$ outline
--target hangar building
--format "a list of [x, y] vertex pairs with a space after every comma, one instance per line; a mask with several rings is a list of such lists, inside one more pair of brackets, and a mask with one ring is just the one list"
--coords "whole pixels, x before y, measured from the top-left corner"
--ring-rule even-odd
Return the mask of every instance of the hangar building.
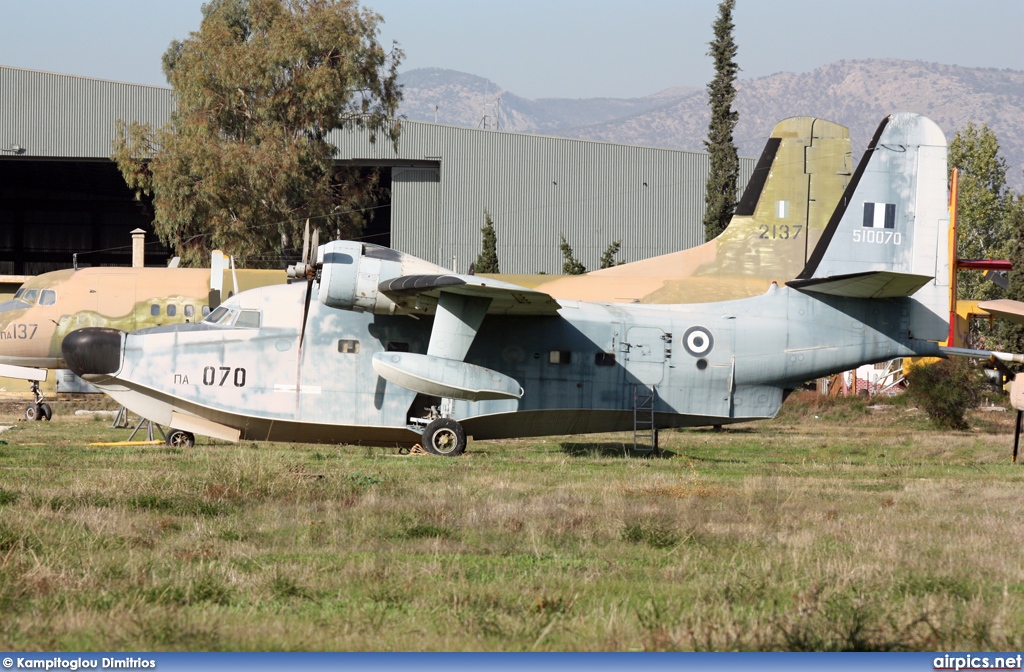
[[[594, 269], [608, 244], [621, 239], [623, 260], [636, 260], [694, 246], [703, 240], [702, 221], [708, 158], [705, 153], [632, 146], [448, 126], [405, 120], [397, 152], [386, 140], [371, 144], [365, 131], [332, 133], [338, 163], [379, 169], [381, 185], [390, 188], [390, 201], [378, 209], [363, 234], [366, 241], [387, 245], [457, 270], [466, 270], [479, 252], [485, 208], [491, 215], [496, 229], [501, 270], [507, 273], [560, 272], [562, 260], [558, 245], [563, 233], [587, 268]], [[79, 265], [131, 265], [130, 231], [139, 227], [150, 233], [147, 263], [162, 266], [170, 255], [152, 236], [152, 203], [135, 200], [109, 157], [116, 120], [148, 122], [158, 127], [167, 121], [173, 106], [171, 89], [0, 66], [0, 275], [23, 276], [69, 267], [76, 252]], [[740, 159], [740, 191], [753, 171], [754, 159]]]

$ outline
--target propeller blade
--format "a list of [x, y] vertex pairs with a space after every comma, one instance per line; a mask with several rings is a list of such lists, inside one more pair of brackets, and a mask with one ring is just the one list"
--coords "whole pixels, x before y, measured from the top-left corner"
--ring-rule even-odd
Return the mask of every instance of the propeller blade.
[[314, 228], [312, 238], [311, 250], [310, 269], [315, 268], [318, 260], [319, 234], [319, 230]]
[[303, 267], [308, 263], [309, 257], [309, 249], [310, 227], [309, 219], [307, 219], [305, 229], [303, 241], [301, 263]]
[[302, 350], [308, 315], [310, 305], [313, 286], [313, 280], [312, 278], [307, 281], [307, 288], [304, 305], [298, 350], [299, 364], [301, 367], [302, 354]]

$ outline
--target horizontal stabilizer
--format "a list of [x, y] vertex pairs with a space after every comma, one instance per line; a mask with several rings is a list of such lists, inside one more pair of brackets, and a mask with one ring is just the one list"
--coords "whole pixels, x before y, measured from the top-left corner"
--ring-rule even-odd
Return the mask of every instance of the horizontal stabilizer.
[[479, 276], [452, 274], [438, 275], [408, 275], [390, 279], [379, 284], [379, 291], [395, 302], [399, 308], [426, 310], [433, 313], [442, 292], [471, 297], [492, 299], [486, 314], [539, 315], [555, 315], [560, 307], [557, 301], [547, 294], [509, 283]]
[[829, 295], [856, 298], [894, 298], [910, 296], [933, 279], [932, 277], [891, 271], [870, 271], [866, 272], [811, 279], [788, 281], [787, 285], [799, 290]]
[[1024, 324], [1024, 302], [1021, 302], [1009, 299], [998, 299], [1000, 300], [984, 301], [979, 303], [978, 307], [995, 316], [1002, 319], [1017, 323]]
[[471, 401], [494, 399], [518, 399], [523, 395], [523, 389], [515, 379], [488, 368], [449, 359], [422, 354], [393, 352], [379, 352], [374, 354], [372, 364], [374, 371], [383, 378], [406, 389], [426, 395]]
[[43, 369], [5, 364], [0, 364], [0, 376], [17, 379], [37, 381], [44, 381], [47, 376], [47, 370]]

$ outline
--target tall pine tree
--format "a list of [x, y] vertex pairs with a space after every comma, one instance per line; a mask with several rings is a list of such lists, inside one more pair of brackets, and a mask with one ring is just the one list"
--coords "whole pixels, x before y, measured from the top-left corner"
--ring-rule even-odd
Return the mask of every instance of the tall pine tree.
[[481, 230], [483, 234], [482, 249], [474, 264], [474, 273], [488, 273], [495, 274], [500, 273], [499, 264], [496, 248], [496, 234], [493, 226], [493, 222], [489, 213], [485, 208], [485, 225]]
[[733, 139], [733, 132], [738, 120], [738, 114], [732, 107], [736, 94], [734, 84], [739, 68], [735, 62], [737, 48], [732, 35], [734, 26], [732, 16], [735, 0], [724, 0], [720, 3], [718, 17], [713, 25], [715, 38], [709, 43], [710, 48], [708, 54], [714, 59], [715, 76], [707, 87], [711, 109], [708, 137], [704, 144], [709, 154], [710, 167], [706, 190], [706, 208], [704, 218], [705, 239], [710, 240], [719, 235], [727, 226], [735, 210], [739, 164], [737, 151]]

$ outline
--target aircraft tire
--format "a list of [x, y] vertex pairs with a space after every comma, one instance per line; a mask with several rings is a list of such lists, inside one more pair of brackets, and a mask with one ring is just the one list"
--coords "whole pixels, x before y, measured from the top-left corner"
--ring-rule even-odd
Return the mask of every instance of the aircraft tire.
[[41, 419], [40, 416], [41, 414], [40, 409], [38, 404], [31, 404], [26, 407], [24, 415], [25, 419], [29, 421], [36, 421]]
[[166, 438], [167, 445], [179, 448], [192, 448], [195, 444], [195, 438], [193, 434], [189, 432], [181, 430], [171, 430], [168, 434]]
[[465, 450], [467, 441], [464, 429], [458, 422], [449, 418], [438, 418], [429, 423], [425, 428], [422, 436], [424, 449], [431, 454], [447, 457], [453, 457], [462, 454]]
[[52, 409], [48, 404], [44, 402], [39, 404], [38, 419], [48, 421], [50, 421], [52, 417]]

